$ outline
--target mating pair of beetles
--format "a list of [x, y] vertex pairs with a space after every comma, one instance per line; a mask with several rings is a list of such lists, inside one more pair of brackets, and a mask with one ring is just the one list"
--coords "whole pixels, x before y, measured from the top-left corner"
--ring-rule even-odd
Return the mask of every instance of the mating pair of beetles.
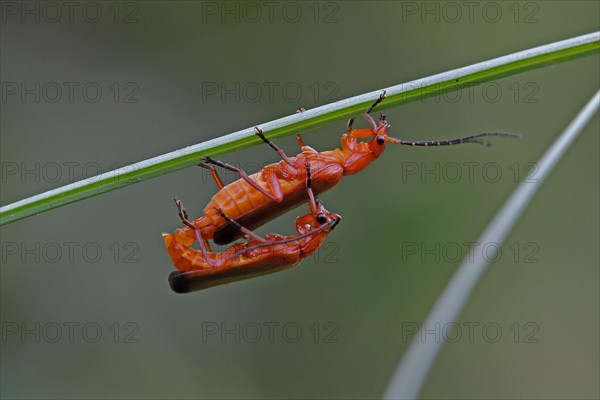
[[[330, 212], [319, 202], [317, 195], [337, 185], [343, 176], [359, 172], [379, 157], [388, 141], [395, 144], [414, 146], [441, 146], [468, 143], [488, 144], [479, 138], [490, 136], [519, 137], [513, 134], [501, 132], [487, 132], [450, 140], [430, 141], [405, 141], [388, 136], [388, 130], [390, 126], [382, 114], [377, 124], [370, 113], [385, 97], [385, 90], [363, 114], [370, 127], [357, 129], [352, 128], [354, 117], [348, 121], [347, 133], [342, 136], [341, 149], [319, 152], [304, 144], [300, 136], [296, 136], [302, 152], [294, 157], [289, 157], [278, 147], [264, 136], [260, 128], [255, 128], [257, 135], [280, 155], [282, 160], [278, 163], [268, 165], [258, 172], [249, 176], [242, 170], [207, 156], [199, 166], [209, 170], [220, 189], [204, 208], [204, 215], [191, 221], [180, 200], [174, 199], [184, 226], [171, 234], [163, 233], [163, 239], [172, 260], [178, 270], [170, 274], [169, 281], [171, 288], [178, 293], [185, 293], [291, 268], [316, 251], [341, 219], [339, 215]], [[251, 230], [308, 201], [309, 213], [296, 219], [297, 236], [287, 236], [268, 234], [263, 238]], [[240, 174], [240, 179], [226, 186], [221, 182], [214, 165]], [[213, 252], [208, 241], [212, 240], [215, 244], [226, 245], [242, 237], [244, 241], [232, 245], [222, 252]], [[198, 248], [192, 247], [196, 241]]]

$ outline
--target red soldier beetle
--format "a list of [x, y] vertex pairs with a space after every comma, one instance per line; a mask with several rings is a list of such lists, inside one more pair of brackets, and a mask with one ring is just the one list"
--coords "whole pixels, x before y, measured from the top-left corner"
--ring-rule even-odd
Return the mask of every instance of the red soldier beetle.
[[[267, 144], [279, 153], [282, 158], [280, 162], [265, 166], [261, 171], [249, 176], [241, 169], [208, 157], [199, 165], [210, 170], [220, 190], [209, 202], [204, 209], [204, 215], [193, 221], [194, 227], [200, 230], [205, 241], [211, 239], [218, 244], [228, 244], [244, 234], [235, 226], [215, 212], [215, 207], [219, 208], [241, 225], [250, 229], [254, 229], [296, 207], [305, 201], [303, 184], [306, 177], [305, 163], [308, 161], [313, 172], [313, 190], [317, 195], [337, 185], [343, 177], [361, 171], [378, 158], [384, 150], [387, 142], [410, 146], [443, 146], [470, 143], [489, 145], [480, 139], [489, 136], [501, 136], [518, 138], [519, 135], [502, 132], [486, 132], [460, 138], [444, 140], [412, 141], [398, 139], [388, 136], [389, 125], [383, 114], [377, 124], [370, 113], [385, 97], [385, 90], [363, 115], [371, 128], [352, 129], [354, 118], [348, 120], [347, 133], [342, 136], [341, 149], [319, 152], [304, 144], [299, 134], [296, 138], [301, 147], [301, 153], [294, 157], [289, 157], [278, 147], [264, 136], [260, 128], [256, 128], [256, 134]], [[212, 164], [240, 174], [241, 178], [225, 187]], [[175, 231], [174, 236], [179, 243], [188, 246], [194, 241], [194, 229], [185, 226]], [[359, 141], [359, 139], [369, 139], [368, 141]]]
[[262, 238], [229, 217], [220, 208], [215, 210], [220, 216], [248, 236], [247, 242], [233, 244], [223, 252], [217, 253], [210, 252], [205, 246], [205, 241], [200, 230], [188, 219], [186, 211], [179, 200], [174, 199], [178, 209], [179, 215], [184, 224], [194, 231], [200, 250], [195, 249], [178, 243], [172, 234], [163, 234], [163, 239], [174, 264], [178, 270], [170, 274], [169, 281], [171, 288], [178, 293], [185, 293], [288, 269], [296, 265], [303, 259], [314, 253], [320, 246], [326, 237], [340, 221], [341, 217], [326, 210], [313, 194], [311, 186], [310, 166], [307, 166], [306, 190], [309, 196], [309, 213], [296, 219], [297, 236], [284, 236], [276, 234], [269, 234]]

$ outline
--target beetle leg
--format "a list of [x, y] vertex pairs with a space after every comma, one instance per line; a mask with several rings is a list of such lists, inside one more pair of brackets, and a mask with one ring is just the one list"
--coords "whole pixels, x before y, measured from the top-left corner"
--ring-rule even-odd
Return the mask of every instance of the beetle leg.
[[252, 231], [239, 224], [239, 223], [225, 214], [220, 208], [216, 207], [214, 207], [217, 213], [227, 221], [236, 227], [245, 234], [250, 237], [258, 241], [265, 242], [266, 240]]
[[371, 126], [373, 130], [377, 130], [377, 125], [376, 123], [370, 114], [373, 109], [382, 101], [385, 99], [386, 95], [386, 91], [384, 89], [376, 101], [370, 106], [368, 108], [364, 114], [364, 117]]
[[276, 151], [287, 164], [293, 167], [295, 167], [294, 163], [290, 160], [283, 150], [276, 145], [267, 138], [264, 135], [261, 128], [257, 127], [255, 127], [255, 134], [260, 138], [267, 144]]
[[355, 118], [350, 118], [347, 123], [347, 132], [350, 133], [353, 129], [352, 127], [355, 120]]
[[[271, 191], [273, 198], [276, 202], [281, 202], [284, 196], [279, 179], [277, 175], [274, 170], [278, 167], [266, 167], [262, 172], [263, 179], [266, 181]], [[293, 173], [295, 174], [298, 172], [294, 169]]]
[[188, 215], [187, 211], [183, 206], [181, 201], [175, 198], [174, 197], [174, 201], [178, 209], [179, 216], [184, 224], [191, 228], [194, 232], [199, 245], [200, 249], [205, 260], [212, 268], [218, 265], [215, 262], [209, 258], [209, 253], [210, 248], [207, 241], [203, 238], [199, 229], [188, 219]]
[[225, 187], [224, 186], [215, 168], [205, 163], [199, 163], [198, 166], [202, 167], [202, 168], [210, 170], [211, 173], [216, 183], [219, 187], [219, 189], [223, 189]]
[[317, 209], [319, 202], [314, 193], [312, 189], [311, 169], [308, 159], [305, 159], [305, 165], [307, 174], [306, 181], [306, 190], [309, 197], [309, 208], [312, 214], [317, 214]]
[[[296, 139], [298, 142], [300, 146], [300, 147], [304, 147], [305, 145], [300, 135], [301, 134], [296, 134]], [[303, 107], [301, 107], [295, 111], [298, 113], [302, 113], [306, 111]]]
[[269, 192], [259, 185], [248, 176], [246, 172], [241, 169], [235, 167], [225, 163], [218, 160], [213, 159], [210, 157], [204, 157], [204, 164], [213, 164], [237, 173], [250, 185], [255, 189], [269, 198], [279, 203], [284, 195], [278, 196], [273, 194]]

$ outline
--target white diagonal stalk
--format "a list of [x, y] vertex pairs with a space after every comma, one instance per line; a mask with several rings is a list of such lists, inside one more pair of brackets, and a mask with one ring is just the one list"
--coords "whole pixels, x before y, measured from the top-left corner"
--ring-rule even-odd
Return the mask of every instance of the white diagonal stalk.
[[[561, 158], [600, 107], [600, 91], [598, 91], [546, 152], [537, 164], [536, 182], [530, 181], [521, 183], [506, 202], [478, 239], [477, 243], [494, 243], [498, 246], [491, 246], [493, 253], [485, 255], [473, 247], [441, 294], [424, 322], [423, 326], [455, 326], [450, 324], [455, 323], [460, 316], [474, 289], [489, 265], [489, 260], [495, 258], [497, 249], [504, 241], [515, 225], [535, 194]], [[427, 340], [427, 334], [423, 339], [420, 329], [414, 337], [391, 379], [384, 395], [384, 399], [417, 399], [432, 367], [443, 344], [440, 340]]]

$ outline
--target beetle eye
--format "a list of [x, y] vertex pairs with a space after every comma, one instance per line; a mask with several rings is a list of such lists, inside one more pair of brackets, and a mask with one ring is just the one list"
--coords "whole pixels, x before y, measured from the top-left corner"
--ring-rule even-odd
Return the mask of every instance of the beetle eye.
[[377, 144], [382, 145], [385, 143], [385, 137], [382, 135], [378, 135], [376, 139], [377, 143]]
[[319, 213], [316, 218], [318, 223], [321, 224], [323, 224], [327, 222], [327, 216], [326, 218], [325, 214]]

